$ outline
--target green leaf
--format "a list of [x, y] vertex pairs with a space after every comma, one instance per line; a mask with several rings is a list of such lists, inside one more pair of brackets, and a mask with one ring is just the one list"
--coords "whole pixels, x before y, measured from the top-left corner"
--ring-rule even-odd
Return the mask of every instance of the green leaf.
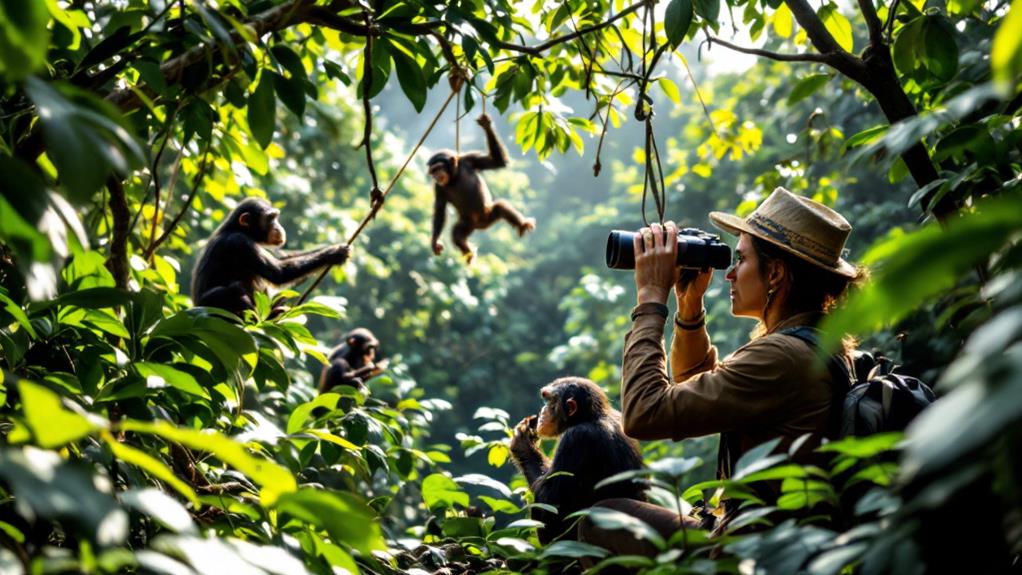
[[198, 531], [187, 510], [177, 501], [156, 488], [144, 488], [142, 489], [131, 489], [122, 493], [119, 498], [127, 506], [133, 508], [149, 516], [170, 530], [179, 533], [190, 533], [197, 534]]
[[338, 393], [327, 393], [318, 396], [311, 401], [298, 405], [292, 412], [288, 420], [286, 430], [288, 434], [295, 434], [303, 430], [306, 424], [313, 417], [313, 412], [318, 410], [326, 413], [317, 413], [316, 418], [320, 417], [337, 409], [337, 404], [341, 397]]
[[414, 59], [398, 48], [394, 48], [392, 52], [394, 67], [402, 90], [417, 112], [421, 112], [425, 106], [427, 94], [426, 79], [422, 69]]
[[44, 448], [57, 448], [78, 440], [91, 433], [98, 427], [84, 417], [64, 408], [58, 395], [47, 388], [21, 379], [18, 384], [27, 427], [31, 432], [36, 444]]
[[601, 547], [577, 541], [569, 541], [564, 540], [557, 541], [545, 547], [540, 554], [541, 558], [561, 557], [568, 558], [576, 558], [591, 557], [602, 558], [608, 556], [609, 552]]
[[789, 38], [793, 31], [793, 16], [789, 8], [786, 3], [780, 3], [772, 17], [772, 22], [775, 33], [780, 37], [785, 38]]
[[510, 498], [512, 494], [511, 490], [504, 484], [487, 476], [480, 474], [467, 474], [458, 477], [453, 480], [457, 483], [485, 487], [496, 491], [506, 498]]
[[851, 295], [839, 309], [827, 316], [821, 328], [826, 335], [821, 342], [821, 353], [830, 350], [844, 334], [864, 334], [897, 321], [935, 295], [947, 289], [976, 263], [984, 261], [1004, 245], [1022, 225], [1022, 210], [1017, 210], [1019, 199], [1015, 194], [977, 203], [974, 212], [951, 221], [946, 228], [932, 224], [910, 233], [897, 235], [880, 241], [872, 247], [861, 262], [876, 267], [873, 281]]
[[156, 435], [168, 440], [178, 442], [189, 448], [207, 452], [246, 475], [250, 479], [261, 487], [260, 500], [264, 506], [273, 505], [282, 494], [293, 492], [297, 489], [297, 482], [288, 470], [269, 460], [249, 454], [241, 444], [211, 430], [200, 431], [188, 429], [179, 429], [166, 422], [151, 423], [131, 420], [123, 420], [120, 425], [123, 430]]
[[274, 89], [279, 100], [284, 103], [287, 108], [298, 117], [301, 118], [304, 114], [306, 103], [305, 80], [294, 77], [288, 78], [276, 73], [270, 73], [273, 78]]
[[787, 99], [787, 103], [789, 106], [802, 100], [813, 94], [828, 82], [833, 77], [829, 74], [811, 74], [801, 79], [793, 88]]
[[6, 78], [10, 82], [18, 81], [28, 76], [44, 65], [49, 43], [49, 32], [47, 28], [49, 17], [46, 5], [42, 2], [31, 0], [0, 0], [0, 77]]
[[374, 551], [388, 549], [374, 512], [354, 494], [313, 489], [300, 489], [282, 495], [275, 506], [278, 512], [288, 514], [326, 530], [334, 541], [348, 545], [368, 556]]
[[278, 43], [269, 48], [271, 52], [280, 65], [290, 73], [291, 77], [303, 80], [307, 79], [307, 73], [302, 59], [288, 44]]
[[15, 320], [33, 339], [37, 339], [38, 337], [27, 315], [23, 309], [6, 295], [0, 291], [0, 303], [5, 311], [10, 314]]
[[111, 118], [117, 111], [91, 94], [70, 86], [64, 86], [60, 91], [33, 76], [24, 81], [25, 91], [36, 105], [47, 147], [47, 154], [56, 167], [62, 183], [71, 193], [70, 199], [79, 203], [87, 202], [106, 180], [112, 170], [125, 175], [134, 167], [141, 164], [144, 155], [140, 147], [127, 130]]
[[207, 390], [202, 387], [191, 374], [167, 365], [145, 362], [135, 362], [134, 366], [140, 376], [146, 379], [147, 387], [160, 387], [168, 385], [188, 394], [209, 400], [210, 396]]
[[464, 507], [469, 506], [469, 497], [454, 480], [447, 476], [439, 473], [435, 473], [428, 476], [423, 480], [421, 489], [423, 499], [428, 509], [432, 511], [439, 509], [450, 509], [457, 505]]
[[901, 27], [898, 35], [895, 39], [893, 51], [893, 58], [897, 68], [902, 74], [912, 75], [919, 63], [918, 50], [923, 43], [923, 25], [925, 18], [920, 16]]
[[77, 526], [81, 536], [90, 539], [103, 546], [122, 544], [128, 534], [128, 517], [111, 496], [98, 490], [91, 474], [87, 472], [87, 467], [66, 461], [53, 451], [47, 451], [31, 447], [20, 449], [0, 449], [0, 477], [7, 481], [19, 505], [28, 508], [32, 514], [50, 519], [66, 519], [70, 525]]
[[672, 49], [676, 49], [684, 39], [691, 24], [693, 17], [693, 8], [691, 0], [671, 0], [666, 10], [664, 23], [665, 31], [668, 41], [671, 45]]
[[716, 28], [720, 9], [720, 0], [695, 0], [694, 7], [694, 11], [708, 23], [713, 27]]
[[1014, 94], [1015, 82], [1022, 73], [1022, 0], [1013, 0], [1009, 12], [1003, 19], [994, 37], [990, 59], [993, 76], [1001, 92], [1007, 96]]
[[834, 3], [829, 3], [818, 9], [818, 14], [827, 29], [841, 48], [848, 52], [853, 52], [854, 45], [851, 24], [847, 18], [839, 12], [838, 8]]
[[862, 131], [854, 135], [845, 142], [844, 148], [846, 150], [871, 143], [883, 137], [887, 132], [890, 126], [888, 125], [880, 125]]
[[104, 432], [103, 438], [111, 449], [114, 457], [144, 470], [154, 477], [168, 484], [198, 508], [200, 503], [195, 493], [189, 485], [177, 477], [164, 463], [148, 454], [116, 440], [111, 434]]
[[248, 100], [247, 118], [252, 135], [261, 148], [265, 149], [272, 140], [275, 127], [276, 105], [273, 84], [273, 74], [265, 69], [261, 75], [259, 83]]
[[954, 26], [948, 18], [939, 14], [926, 17], [923, 27], [923, 34], [925, 49], [926, 67], [940, 82], [947, 82], [954, 78], [958, 70], [959, 64], [959, 52], [955, 37]]

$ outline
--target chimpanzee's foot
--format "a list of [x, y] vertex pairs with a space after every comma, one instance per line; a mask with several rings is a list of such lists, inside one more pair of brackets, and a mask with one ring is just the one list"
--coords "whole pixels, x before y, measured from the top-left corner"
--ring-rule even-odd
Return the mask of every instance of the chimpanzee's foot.
[[520, 237], [526, 233], [535, 229], [535, 218], [526, 218], [523, 222], [518, 228], [518, 232]]

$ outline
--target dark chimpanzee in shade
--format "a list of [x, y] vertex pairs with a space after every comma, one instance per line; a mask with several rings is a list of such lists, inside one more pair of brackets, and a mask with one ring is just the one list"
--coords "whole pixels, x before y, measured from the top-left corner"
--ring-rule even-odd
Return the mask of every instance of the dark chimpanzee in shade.
[[239, 315], [246, 309], [254, 309], [254, 292], [266, 290], [266, 284], [284, 285], [301, 279], [326, 265], [343, 263], [349, 257], [350, 247], [343, 245], [329, 246], [310, 251], [277, 258], [262, 247], [280, 247], [286, 242], [286, 232], [278, 220], [279, 212], [263, 199], [247, 198], [240, 203], [212, 235], [194, 269], [191, 292], [195, 305], [221, 308]]
[[486, 184], [478, 171], [503, 168], [508, 164], [507, 153], [494, 132], [491, 119], [484, 113], [477, 121], [486, 133], [488, 153], [474, 152], [458, 155], [450, 150], [443, 150], [433, 155], [428, 161], [428, 169], [435, 182], [435, 198], [432, 237], [432, 247], [434, 254], [439, 255], [444, 248], [439, 238], [445, 223], [447, 203], [452, 204], [457, 210], [459, 219], [452, 229], [452, 240], [470, 264], [476, 253], [467, 238], [474, 230], [485, 229], [499, 219], [503, 219], [515, 227], [520, 236], [536, 227], [534, 219], [526, 218], [505, 200], [493, 201]]
[[[590, 507], [599, 501], [610, 497], [645, 500], [645, 483], [623, 481], [595, 489], [595, 485], [606, 478], [623, 471], [643, 468], [643, 462], [637, 443], [624, 435], [618, 412], [611, 407], [602, 389], [592, 381], [577, 377], [564, 377], [554, 381], [541, 390], [541, 395], [546, 402], [539, 415], [525, 418], [517, 425], [510, 447], [513, 460], [524, 475], [537, 502], [556, 506], [559, 512], [556, 516], [538, 508], [532, 510], [532, 517], [545, 523], [538, 533], [540, 541], [545, 544], [557, 538], [575, 539], [574, 520], [565, 518], [570, 514]], [[561, 436], [551, 463], [537, 447], [538, 437], [551, 438]], [[548, 477], [565, 471], [571, 474]]]
[[380, 344], [372, 332], [365, 328], [355, 328], [346, 334], [344, 342], [332, 350], [328, 358], [328, 363], [324, 368], [321, 375], [319, 386], [319, 394], [327, 393], [337, 386], [350, 386], [358, 388], [363, 388], [364, 380], [379, 374], [387, 367], [387, 360], [374, 361]]

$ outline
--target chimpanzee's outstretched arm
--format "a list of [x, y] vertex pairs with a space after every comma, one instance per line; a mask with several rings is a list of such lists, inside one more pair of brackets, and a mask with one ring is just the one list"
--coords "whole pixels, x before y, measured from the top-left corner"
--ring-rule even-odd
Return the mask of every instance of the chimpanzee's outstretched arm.
[[303, 252], [287, 252], [277, 259], [282, 263], [292, 261], [297, 258], [300, 258], [313, 256], [317, 256], [321, 253], [336, 249], [336, 246], [323, 246], [323, 247]]
[[348, 249], [344, 246], [335, 246], [294, 255], [283, 260], [279, 260], [271, 254], [261, 249], [252, 241], [248, 239], [250, 255], [248, 257], [252, 263], [254, 272], [268, 281], [276, 285], [283, 285], [301, 279], [322, 267], [331, 264], [343, 263], [348, 257]]
[[508, 156], [505, 148], [497, 136], [493, 128], [488, 116], [481, 116], [479, 122], [485, 131], [486, 136], [488, 151], [487, 155], [477, 152], [466, 153], [459, 158], [459, 162], [467, 162], [474, 168], [478, 170], [497, 169], [505, 167], [508, 163]]
[[517, 448], [512, 451], [512, 458], [525, 477], [531, 489], [535, 490], [536, 484], [550, 471], [550, 462], [535, 444], [529, 444]]

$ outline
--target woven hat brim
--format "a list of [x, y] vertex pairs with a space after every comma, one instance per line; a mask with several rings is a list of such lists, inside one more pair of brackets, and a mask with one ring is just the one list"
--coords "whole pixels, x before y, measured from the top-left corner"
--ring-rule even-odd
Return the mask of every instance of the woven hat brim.
[[826, 265], [806, 254], [800, 252], [753, 228], [744, 219], [729, 213], [713, 211], [709, 213], [709, 218], [715, 227], [730, 234], [737, 235], [744, 232], [768, 242], [805, 261], [827, 270], [849, 278], [854, 278], [857, 274], [857, 268], [840, 257], [834, 265]]

